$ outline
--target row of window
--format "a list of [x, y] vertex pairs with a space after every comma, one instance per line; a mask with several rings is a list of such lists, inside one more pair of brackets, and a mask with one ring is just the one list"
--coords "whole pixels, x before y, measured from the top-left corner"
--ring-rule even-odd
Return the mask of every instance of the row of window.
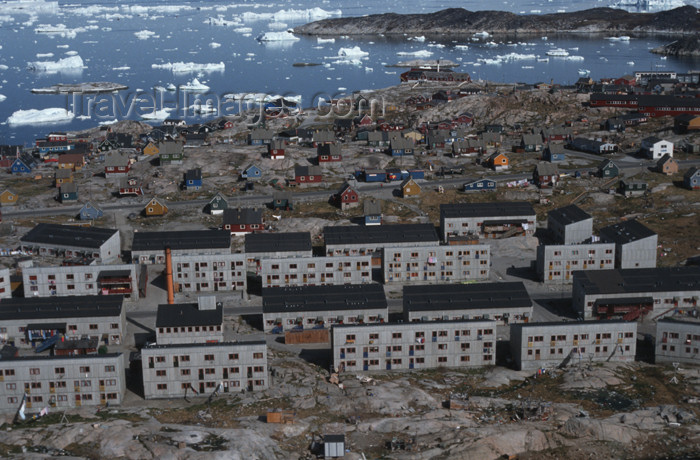
[[165, 328], [161, 327], [159, 329], [159, 334], [168, 333], [201, 332], [210, 332], [221, 331], [221, 325], [214, 326], [204, 326], [170, 327]]
[[[390, 365], [394, 366], [400, 366], [404, 364], [404, 359], [400, 358], [393, 358], [385, 362]], [[363, 366], [380, 366], [380, 359], [369, 359], [363, 361]], [[347, 360], [340, 363], [341, 367], [352, 368], [358, 365], [356, 360]], [[422, 357], [409, 358], [409, 364], [424, 364], [426, 358]], [[462, 355], [458, 357], [460, 362], [470, 362], [471, 359], [470, 355]], [[436, 358], [438, 363], [448, 363], [448, 357], [444, 356], [440, 356]], [[493, 355], [489, 354], [483, 354], [483, 361], [487, 362], [493, 360]]]
[[[74, 387], [76, 390], [81, 387], [92, 387], [92, 380], [74, 380]], [[49, 381], [49, 389], [63, 388], [67, 388], [67, 382], [63, 380], [58, 381]], [[42, 382], [25, 382], [24, 387], [26, 391], [34, 389], [42, 389]], [[104, 379], [99, 381], [99, 386], [117, 386], [117, 379]], [[17, 390], [17, 383], [12, 382], [10, 383], [6, 383], [6, 390]]]
[[[5, 369], [0, 371], [0, 375], [9, 376], [15, 376], [15, 369]], [[78, 371], [82, 374], [87, 374], [91, 372], [91, 366], [80, 366]], [[29, 375], [41, 375], [41, 368], [29, 368]], [[54, 374], [61, 375], [65, 374], [65, 367], [54, 367]], [[115, 372], [115, 365], [105, 365], [104, 368], [104, 372], [108, 373]]]
[[[181, 355], [177, 356], [173, 356], [173, 362], [190, 362], [190, 355]], [[166, 356], [156, 356], [154, 357], [149, 357], [149, 362], [164, 363], [166, 362]], [[228, 353], [228, 359], [234, 361], [239, 359], [239, 353]], [[262, 352], [253, 352], [253, 359], [264, 359], [264, 353]], [[215, 354], [207, 354], [203, 356], [205, 361], [215, 361]]]
[[[53, 404], [55, 403], [68, 401], [68, 395], [57, 394], [50, 397], [49, 402]], [[92, 394], [76, 394], [75, 397], [76, 402], [87, 401], [92, 401], [93, 399]], [[107, 393], [100, 395], [102, 400], [115, 400], [119, 399], [118, 393]], [[42, 403], [45, 398], [41, 395], [28, 396], [28, 401], [32, 403]], [[14, 396], [9, 396], [7, 399], [8, 404], [18, 404], [18, 397]]]
[[[541, 353], [541, 349], [527, 349], [527, 356], [533, 356], [534, 354], [535, 359], [540, 359]], [[564, 348], [550, 348], [549, 353], [551, 355], [558, 355], [563, 358], [564, 352]], [[595, 353], [608, 353], [608, 346], [596, 346], [594, 350]], [[586, 347], [575, 347], [571, 350], [575, 353], [583, 354], [586, 353]], [[631, 350], [630, 345], [626, 345], [621, 349], [627, 352]]]
[[[386, 353], [399, 352], [403, 351], [403, 345], [393, 345], [391, 346], [386, 346]], [[425, 351], [425, 345], [421, 343], [422, 344], [410, 345], [409, 347], [409, 351], [421, 352]], [[363, 347], [363, 353], [380, 353], [380, 347], [376, 346]], [[349, 355], [357, 352], [355, 347], [349, 347], [345, 348], [341, 348], [339, 353]], [[471, 346], [470, 342], [462, 342], [460, 346], [461, 351], [465, 351], [470, 350]], [[436, 346], [438, 350], [448, 350], [448, 343], [440, 343]], [[484, 342], [481, 346], [483, 348], [493, 348], [493, 342]]]
[[[550, 342], [561, 341], [568, 341], [568, 334], [564, 334], [562, 335], [550, 335]], [[612, 337], [612, 333], [595, 333], [595, 340], [610, 340]], [[634, 338], [635, 334], [632, 332], [617, 332], [617, 338], [620, 339], [626, 338], [629, 339]], [[580, 340], [582, 341], [589, 340], [589, 334], [573, 334], [573, 340], [576, 341]], [[528, 336], [527, 339], [528, 342], [543, 342], [545, 336]]]
[[[449, 331], [445, 330], [441, 330], [437, 331], [432, 331], [432, 338], [445, 338], [449, 336]], [[477, 336], [484, 336], [493, 335], [493, 329], [488, 328], [484, 329], [477, 329]], [[454, 330], [454, 337], [464, 336], [469, 337], [471, 334], [471, 330], [468, 329], [464, 330]], [[422, 342], [418, 339], [425, 339], [425, 331], [416, 331], [414, 337], [418, 342]], [[347, 343], [354, 343], [356, 339], [356, 334], [346, 334], [345, 339]], [[393, 332], [391, 338], [395, 340], [400, 339], [404, 337], [402, 332]], [[369, 333], [369, 341], [378, 340], [380, 335], [379, 333]]]
[[[227, 262], [221, 261], [215, 261], [211, 263], [214, 269], [218, 268], [222, 269], [226, 267]], [[182, 263], [176, 263], [176, 271], [180, 271], [183, 269], [189, 269], [191, 265], [187, 262]], [[243, 261], [230, 261], [230, 269], [235, 271], [235, 267], [239, 267], [243, 266]], [[201, 268], [208, 268], [208, 262], [199, 262], [195, 264], [195, 269], [198, 270]]]

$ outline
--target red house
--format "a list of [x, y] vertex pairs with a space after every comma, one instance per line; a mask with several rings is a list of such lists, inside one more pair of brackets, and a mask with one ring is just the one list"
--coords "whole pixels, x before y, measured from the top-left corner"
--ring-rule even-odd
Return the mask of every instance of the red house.
[[613, 81], [613, 84], [620, 85], [635, 86], [636, 84], [636, 78], [633, 76], [628, 74], [618, 78]]
[[52, 132], [47, 136], [46, 141], [51, 142], [66, 142], [67, 140], [67, 134], [64, 132]]
[[119, 196], [134, 195], [138, 196], [143, 195], [143, 192], [141, 186], [136, 178], [124, 178], [120, 181], [119, 190]]
[[464, 112], [453, 119], [453, 123], [460, 124], [470, 125], [473, 123], [474, 115], [468, 112]]
[[336, 203], [340, 206], [341, 210], [345, 210], [359, 205], [359, 196], [356, 190], [351, 187], [348, 183], [344, 183], [340, 190], [335, 196]]
[[285, 145], [284, 141], [280, 140], [272, 140], [268, 146], [268, 154], [271, 159], [285, 159]]
[[127, 155], [116, 152], [112, 152], [106, 156], [105, 161], [105, 177], [123, 176], [129, 173], [130, 167], [130, 160]]
[[223, 223], [222, 228], [229, 231], [234, 235], [241, 235], [263, 230], [264, 226], [263, 222], [262, 209], [254, 208], [240, 208], [238, 209], [225, 209], [223, 215]]
[[319, 163], [330, 162], [338, 162], [342, 161], [341, 148], [340, 144], [328, 144], [324, 145], [319, 145], [317, 148], [317, 158]]
[[301, 166], [297, 165], [295, 168], [295, 182], [300, 185], [318, 183], [322, 182], [322, 169], [318, 166]]
[[559, 180], [559, 176], [558, 167], [550, 163], [546, 163], [542, 162], [537, 165], [533, 173], [533, 182], [540, 188], [553, 188]]

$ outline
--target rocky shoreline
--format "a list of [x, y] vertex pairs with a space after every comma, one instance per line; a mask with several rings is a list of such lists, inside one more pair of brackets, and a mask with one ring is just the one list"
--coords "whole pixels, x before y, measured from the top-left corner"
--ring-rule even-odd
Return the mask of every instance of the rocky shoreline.
[[656, 13], [630, 13], [623, 10], [608, 8], [597, 8], [574, 12], [538, 15], [521, 15], [500, 11], [470, 11], [460, 8], [453, 8], [426, 14], [400, 14], [390, 13], [355, 17], [326, 19], [309, 23], [294, 29], [294, 34], [311, 35], [366, 35], [370, 34], [399, 35], [433, 35], [450, 36], [467, 35], [484, 32], [491, 34], [524, 35], [528, 34], [561, 33], [592, 34], [599, 33], [622, 34], [667, 34], [696, 35], [700, 29], [700, 21], [697, 7], [687, 6]]
[[700, 57], [700, 36], [696, 35], [684, 37], [666, 45], [652, 49], [651, 52], [656, 54], [676, 56]]

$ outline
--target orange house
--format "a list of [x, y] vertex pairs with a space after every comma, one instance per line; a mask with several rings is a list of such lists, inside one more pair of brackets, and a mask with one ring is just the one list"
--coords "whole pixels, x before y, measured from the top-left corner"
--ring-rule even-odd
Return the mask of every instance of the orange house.
[[509, 168], [509, 160], [507, 156], [502, 153], [496, 152], [487, 158], [486, 163], [488, 167], [496, 171], [505, 170]]
[[158, 154], [160, 150], [157, 144], [153, 142], [148, 142], [148, 144], [143, 148], [142, 152], [144, 155], [148, 155], [150, 156]]
[[13, 192], [8, 189], [7, 189], [0, 193], [0, 203], [4, 206], [11, 206], [16, 204], [18, 198], [17, 194]]
[[152, 198], [149, 202], [144, 209], [144, 214], [147, 216], [160, 216], [164, 215], [169, 211], [166, 205], [160, 202], [157, 198]]
[[421, 192], [421, 187], [411, 178], [407, 178], [402, 182], [400, 187], [403, 197], [415, 196], [419, 196]]

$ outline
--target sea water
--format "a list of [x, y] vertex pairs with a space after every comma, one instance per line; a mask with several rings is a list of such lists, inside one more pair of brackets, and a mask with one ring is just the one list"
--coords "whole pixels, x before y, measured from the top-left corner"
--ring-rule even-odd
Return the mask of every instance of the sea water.
[[[605, 2], [586, 0], [573, 4], [567, 0], [539, 1], [430, 1], [342, 2], [338, 0], [314, 0], [307, 2], [196, 2], [131, 0], [117, 3], [111, 1], [41, 2], [25, 8], [19, 3], [0, 4], [0, 144], [29, 144], [52, 130], [70, 131], [92, 127], [103, 121], [127, 118], [155, 122], [167, 116], [199, 122], [247, 108], [260, 95], [280, 95], [298, 100], [304, 108], [359, 90], [387, 87], [398, 83], [402, 70], [388, 65], [416, 58], [449, 60], [459, 64], [457, 70], [470, 73], [475, 80], [533, 83], [541, 81], [572, 85], [579, 77], [578, 69], [588, 69], [592, 78], [620, 76], [638, 70], [673, 70], [681, 72], [700, 68], [699, 60], [669, 57], [665, 59], [648, 51], [674, 39], [661, 36], [606, 41], [606, 36], [553, 35], [504, 38], [486, 36], [453, 38], [365, 35], [330, 39], [287, 34], [288, 29], [322, 17], [346, 17], [388, 12], [425, 13], [456, 6], [471, 10], [492, 9], [527, 14], [577, 10], [611, 5]], [[108, 80], [128, 86], [129, 90], [99, 96], [35, 95], [30, 90], [55, 84]], [[60, 118], [60, 123], [42, 124], [7, 122], [10, 117], [22, 110], [60, 109], [68, 109], [74, 116]], [[569, 56], [547, 57], [547, 51], [557, 48], [568, 51]], [[294, 67], [293, 63], [315, 63], [319, 66]], [[216, 107], [220, 110], [191, 110], [198, 106]]]

